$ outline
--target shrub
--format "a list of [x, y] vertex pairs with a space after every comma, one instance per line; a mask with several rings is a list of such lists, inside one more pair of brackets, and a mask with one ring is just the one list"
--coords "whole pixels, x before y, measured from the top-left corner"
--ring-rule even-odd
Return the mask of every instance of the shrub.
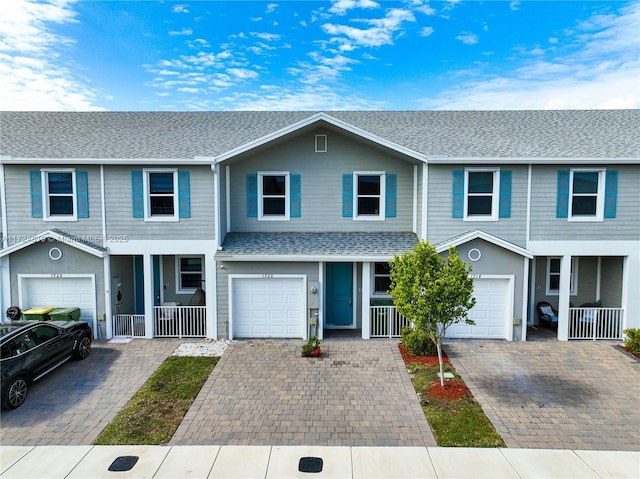
[[427, 333], [407, 326], [402, 328], [401, 335], [401, 341], [405, 348], [414, 356], [433, 356], [437, 355], [437, 349], [436, 345], [432, 340]]
[[632, 353], [636, 354], [640, 354], [640, 328], [630, 328], [623, 331], [626, 337], [624, 341], [624, 345], [631, 350]]
[[312, 356], [320, 346], [320, 340], [315, 336], [313, 336], [308, 339], [308, 342], [301, 347], [301, 355], [306, 357]]

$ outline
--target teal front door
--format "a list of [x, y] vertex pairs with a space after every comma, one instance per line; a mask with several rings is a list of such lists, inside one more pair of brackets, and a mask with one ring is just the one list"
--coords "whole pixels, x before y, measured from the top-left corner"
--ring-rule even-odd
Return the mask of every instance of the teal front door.
[[330, 328], [342, 328], [354, 326], [353, 317], [353, 267], [351, 263], [326, 263], [326, 300], [325, 304], [326, 310], [325, 323], [325, 327]]

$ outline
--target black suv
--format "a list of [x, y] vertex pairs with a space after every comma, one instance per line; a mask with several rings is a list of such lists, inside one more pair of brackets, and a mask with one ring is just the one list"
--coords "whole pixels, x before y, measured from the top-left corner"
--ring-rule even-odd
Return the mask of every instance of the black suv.
[[32, 382], [37, 380], [72, 358], [83, 359], [88, 357], [91, 351], [92, 333], [89, 324], [83, 321], [51, 322], [47, 321], [29, 321], [25, 322], [13, 322], [9, 324], [0, 324], [0, 357], [1, 403], [3, 409], [13, 409], [19, 407], [26, 399], [29, 387]]

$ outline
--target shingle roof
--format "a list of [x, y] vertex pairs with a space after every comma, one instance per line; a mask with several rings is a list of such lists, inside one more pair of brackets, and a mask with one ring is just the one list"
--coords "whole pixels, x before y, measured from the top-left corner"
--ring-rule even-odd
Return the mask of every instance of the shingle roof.
[[251, 256], [269, 257], [302, 256], [311, 258], [316, 257], [392, 257], [394, 253], [399, 253], [411, 250], [418, 242], [417, 236], [410, 232], [369, 233], [359, 232], [338, 232], [316, 233], [230, 233], [226, 235], [221, 250], [216, 253], [216, 259], [220, 260]]
[[[560, 111], [331, 111], [326, 114], [383, 139], [430, 156], [509, 158], [640, 158], [640, 110], [564, 110]], [[248, 111], [224, 112], [0, 112], [0, 155], [22, 158], [69, 158], [192, 159], [197, 156], [217, 156], [308, 118], [318, 112]]]

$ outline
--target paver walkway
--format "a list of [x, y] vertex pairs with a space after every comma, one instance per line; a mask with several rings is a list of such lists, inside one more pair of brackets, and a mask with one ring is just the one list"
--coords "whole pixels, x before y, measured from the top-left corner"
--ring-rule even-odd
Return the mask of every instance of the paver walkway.
[[300, 341], [276, 340], [246, 340], [232, 343], [223, 355], [172, 439], [170, 445], [283, 445], [370, 446], [435, 446], [435, 441], [424, 415], [397, 347], [397, 341], [325, 340], [322, 344], [323, 358], [300, 358]]
[[461, 375], [508, 446], [514, 448], [538, 448], [596, 450], [640, 450], [640, 409], [637, 402], [640, 397], [640, 362], [616, 349], [619, 342], [599, 341], [579, 341], [513, 342], [482, 340], [447, 340], [444, 346], [454, 366]]
[[18, 409], [1, 412], [0, 442], [1, 446], [16, 445], [90, 445], [95, 439], [155, 370], [175, 349], [184, 340], [168, 339], [137, 339], [125, 344], [94, 342], [91, 355], [85, 361], [71, 361], [32, 385], [26, 402]]

